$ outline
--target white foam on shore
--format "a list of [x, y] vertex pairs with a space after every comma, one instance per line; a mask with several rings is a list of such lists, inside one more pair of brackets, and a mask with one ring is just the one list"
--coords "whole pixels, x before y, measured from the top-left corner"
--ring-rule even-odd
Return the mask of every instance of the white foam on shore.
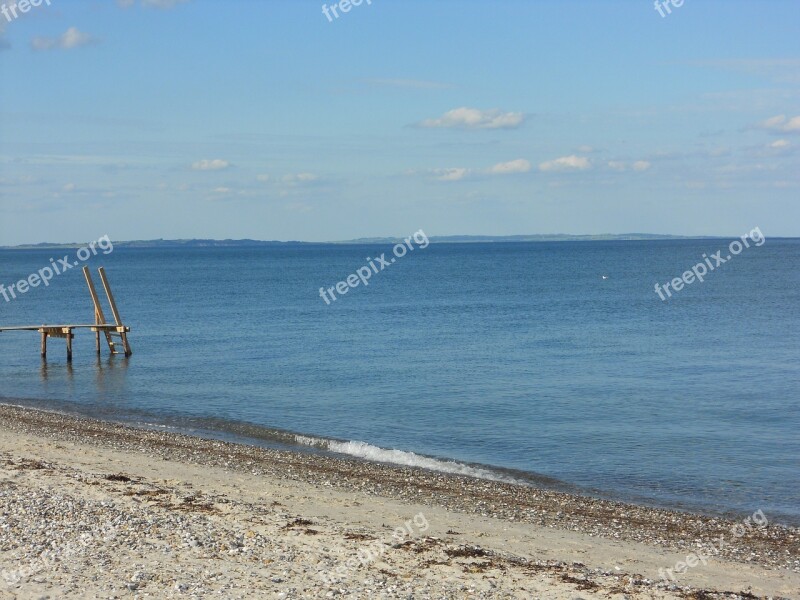
[[490, 471], [461, 463], [422, 456], [412, 452], [393, 449], [385, 449], [360, 441], [353, 441], [343, 442], [299, 435], [295, 435], [295, 443], [356, 457], [371, 461], [411, 467], [421, 468], [444, 473], [460, 475], [501, 482], [514, 482], [515, 480]]

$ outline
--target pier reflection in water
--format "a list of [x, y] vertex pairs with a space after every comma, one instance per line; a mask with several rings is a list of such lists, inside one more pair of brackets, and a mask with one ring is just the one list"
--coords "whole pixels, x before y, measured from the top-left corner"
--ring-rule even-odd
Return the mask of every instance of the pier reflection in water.
[[39, 371], [41, 383], [44, 389], [50, 392], [65, 392], [72, 396], [79, 392], [78, 396], [88, 394], [99, 399], [108, 400], [127, 396], [129, 390], [127, 377], [130, 359], [116, 355], [97, 357], [92, 364], [86, 363], [75, 367], [72, 362], [56, 363], [42, 359]]

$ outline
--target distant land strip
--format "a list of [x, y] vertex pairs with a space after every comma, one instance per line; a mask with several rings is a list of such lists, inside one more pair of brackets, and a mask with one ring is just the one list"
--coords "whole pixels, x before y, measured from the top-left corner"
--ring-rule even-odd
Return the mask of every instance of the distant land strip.
[[[628, 233], [626, 234], [591, 234], [583, 235], [561, 234], [542, 234], [499, 236], [473, 235], [433, 236], [429, 238], [431, 243], [506, 243], [531, 242], [592, 241], [635, 241], [660, 240], [720, 239], [727, 236], [687, 236], [660, 234]], [[184, 248], [255, 247], [297, 245], [348, 244], [392, 244], [401, 242], [404, 238], [382, 237], [372, 237], [340, 241], [320, 242], [255, 240], [251, 239], [197, 239], [113, 241], [115, 248]], [[4, 250], [78, 248], [87, 244], [83, 242], [67, 243], [42, 243], [12, 246], [0, 246]]]

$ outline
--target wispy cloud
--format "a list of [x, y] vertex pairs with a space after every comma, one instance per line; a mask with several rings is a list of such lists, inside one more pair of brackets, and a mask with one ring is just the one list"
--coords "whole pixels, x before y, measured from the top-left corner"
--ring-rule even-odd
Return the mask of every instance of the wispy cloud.
[[625, 162], [612, 160], [607, 162], [607, 165], [610, 169], [618, 171], [625, 171], [630, 168], [634, 171], [640, 172], [648, 170], [652, 166], [650, 162], [645, 160], [639, 160], [629, 164]]
[[315, 182], [319, 179], [318, 175], [308, 172], [301, 172], [303, 173], [290, 174], [284, 175], [281, 180], [284, 184], [293, 185], [307, 184]]
[[591, 162], [588, 158], [575, 155], [570, 155], [568, 156], [560, 157], [552, 160], [543, 162], [539, 164], [539, 170], [545, 172], [558, 171], [585, 170], [591, 168]]
[[98, 42], [98, 40], [90, 35], [80, 31], [75, 27], [70, 27], [65, 33], [60, 36], [53, 38], [37, 36], [32, 39], [31, 44], [32, 49], [39, 51], [43, 51], [57, 49], [68, 50], [77, 48]]
[[788, 118], [784, 115], [778, 115], [765, 120], [758, 125], [764, 129], [775, 132], [796, 134], [800, 133], [800, 115], [794, 117]]
[[445, 168], [443, 169], [435, 169], [431, 171], [431, 173], [437, 181], [450, 182], [462, 180], [471, 174], [471, 169], [461, 168]]
[[[441, 168], [431, 169], [421, 172], [422, 173], [438, 181], [447, 182], [452, 182], [461, 181], [470, 178], [476, 178], [490, 176], [498, 176], [527, 173], [531, 171], [531, 166], [530, 162], [524, 159], [517, 159], [510, 161], [496, 164], [486, 169], [474, 169], [462, 167]], [[420, 171], [409, 171], [408, 174], [413, 175], [418, 175]]]
[[226, 160], [218, 159], [206, 159], [194, 162], [191, 166], [192, 170], [209, 171], [223, 170], [230, 167], [230, 163]]
[[717, 59], [689, 61], [689, 65], [743, 73], [782, 83], [800, 83], [800, 58], [773, 58], [771, 59]]
[[455, 87], [451, 84], [440, 82], [432, 81], [409, 79], [383, 78], [365, 79], [365, 82], [371, 85], [398, 88], [421, 89], [449, 89]]
[[524, 121], [524, 114], [520, 112], [504, 112], [497, 109], [483, 110], [461, 107], [449, 111], [437, 119], [427, 119], [418, 124], [420, 127], [427, 128], [487, 129], [513, 129], [521, 126]]
[[494, 175], [504, 175], [530, 172], [531, 168], [531, 165], [529, 161], [524, 159], [517, 159], [512, 161], [496, 164], [488, 170], [488, 173]]

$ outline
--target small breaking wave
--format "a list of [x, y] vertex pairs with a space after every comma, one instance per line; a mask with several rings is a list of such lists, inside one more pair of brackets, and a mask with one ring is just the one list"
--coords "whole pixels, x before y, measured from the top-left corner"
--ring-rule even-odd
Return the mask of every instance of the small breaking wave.
[[311, 447], [335, 453], [352, 456], [370, 461], [410, 467], [420, 468], [443, 473], [460, 475], [501, 482], [514, 483], [519, 483], [516, 479], [485, 469], [454, 461], [438, 459], [420, 455], [413, 452], [391, 449], [386, 449], [359, 441], [338, 441], [299, 435], [295, 435], [295, 440], [297, 444]]

